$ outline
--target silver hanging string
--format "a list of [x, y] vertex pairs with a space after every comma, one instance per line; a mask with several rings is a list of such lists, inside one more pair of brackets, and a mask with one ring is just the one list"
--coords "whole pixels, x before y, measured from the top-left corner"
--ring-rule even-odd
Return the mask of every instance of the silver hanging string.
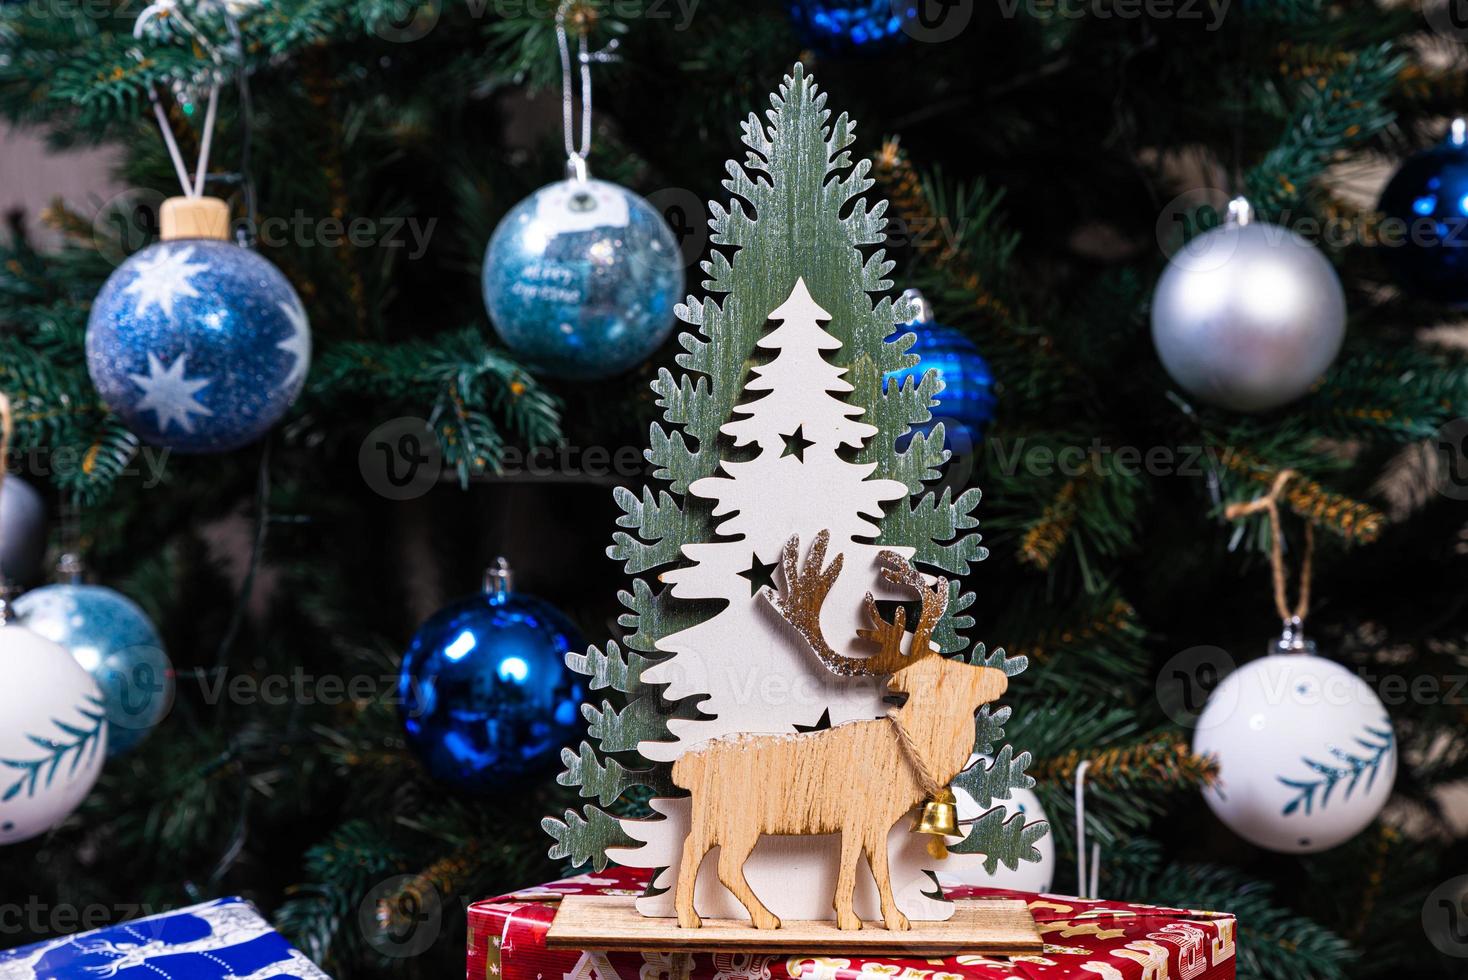
[[1085, 777], [1091, 760], [1083, 760], [1078, 764], [1075, 774], [1075, 793], [1074, 797], [1077, 876], [1077, 898], [1094, 898], [1098, 890], [1100, 859], [1100, 843], [1093, 843], [1089, 863], [1089, 877], [1086, 847], [1085, 796]]
[[[201, 136], [199, 157], [195, 174], [191, 177], [155, 87], [150, 84], [147, 89], [152, 108], [185, 196], [196, 198], [202, 196], [216, 120], [220, 85], [216, 74], [210, 84]], [[133, 29], [134, 39], [141, 39], [148, 23], [155, 19], [166, 17], [176, 23], [206, 51], [218, 69], [223, 69], [223, 59], [220, 53], [204, 34], [198, 30], [179, 8], [178, 0], [157, 0], [140, 12]], [[143, 54], [139, 50], [135, 52], [141, 60]]]
[[595, 52], [588, 51], [586, 32], [578, 32], [578, 46], [576, 62], [579, 66], [581, 109], [579, 146], [576, 136], [575, 111], [575, 82], [569, 38], [565, 23], [567, 15], [575, 0], [562, 0], [558, 7], [555, 18], [555, 28], [562, 69], [563, 95], [563, 131], [568, 177], [585, 181], [588, 177], [586, 159], [592, 146], [592, 96], [591, 63], [615, 60], [617, 42], [614, 38], [603, 48]]

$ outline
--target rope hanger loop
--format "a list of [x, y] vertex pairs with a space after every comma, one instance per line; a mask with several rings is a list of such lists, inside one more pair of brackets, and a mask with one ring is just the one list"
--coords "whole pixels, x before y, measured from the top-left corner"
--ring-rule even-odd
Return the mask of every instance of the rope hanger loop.
[[1312, 580], [1313, 527], [1307, 522], [1305, 526], [1303, 555], [1300, 569], [1297, 602], [1293, 608], [1288, 604], [1287, 577], [1283, 551], [1284, 540], [1280, 507], [1280, 501], [1289, 482], [1298, 475], [1294, 470], [1284, 469], [1276, 476], [1268, 493], [1252, 501], [1230, 504], [1224, 515], [1232, 521], [1262, 512], [1268, 515], [1271, 537], [1270, 556], [1276, 609], [1286, 628], [1298, 632], [1308, 612]]

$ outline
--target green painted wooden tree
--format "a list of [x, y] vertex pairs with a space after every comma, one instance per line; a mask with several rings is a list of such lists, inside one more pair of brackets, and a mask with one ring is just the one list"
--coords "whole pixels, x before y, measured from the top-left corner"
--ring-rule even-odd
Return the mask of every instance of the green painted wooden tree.
[[[854, 123], [843, 113], [834, 122], [815, 83], [798, 64], [773, 96], [764, 123], [752, 112], [742, 127], [746, 159], [727, 163], [728, 205], [711, 203], [712, 252], [703, 264], [705, 299], [690, 297], [677, 313], [692, 328], [680, 335], [679, 374], [664, 368], [653, 383], [665, 422], [651, 426], [648, 456], [663, 487], [614, 493], [622, 512], [609, 552], [633, 578], [631, 591], [622, 591], [624, 643], [569, 656], [567, 663], [607, 695], [582, 707], [594, 742], [563, 754], [568, 767], [559, 780], [606, 807], [637, 785], [666, 792], [669, 762], [648, 763], [633, 756], [638, 744], [671, 742], [668, 720], [700, 718], [698, 695], [669, 702], [660, 687], [642, 681], [646, 668], [668, 657], [660, 642], [718, 616], [728, 603], [675, 598], [657, 576], [690, 563], [683, 548], [716, 541], [713, 501], [689, 492], [691, 484], [717, 475], [721, 462], [745, 461], [757, 453], [722, 433], [763, 355], [755, 345], [770, 328], [769, 319], [800, 279], [830, 316], [826, 329], [842, 343], [829, 357], [853, 389], [844, 396], [878, 432], [849, 453], [849, 462], [873, 465], [869, 479], [899, 481], [908, 492], [883, 510], [876, 545], [912, 549], [916, 562], [955, 577], [987, 554], [976, 531], [979, 490], [939, 494], [927, 489], [948, 459], [942, 424], [897, 445], [915, 426], [929, 421], [943, 384], [933, 370], [897, 386], [883, 383], [887, 375], [916, 365], [912, 334], [897, 331], [912, 312], [886, 295], [893, 289], [883, 249], [886, 202], [867, 203], [869, 161], [851, 162]], [[608, 849], [647, 848], [662, 821], [617, 821], [591, 804], [543, 823], [556, 842], [551, 855], [604, 868]], [[1044, 824], [1005, 823], [995, 810], [977, 822], [964, 848], [1028, 861]], [[1030, 757], [1004, 746], [992, 768], [980, 764], [963, 775], [980, 784], [987, 800], [1007, 798], [1010, 789], [1034, 784], [1023, 770]], [[962, 657], [975, 597], [955, 585], [948, 616], [933, 635], [945, 654]], [[976, 728], [975, 751], [992, 752], [1009, 709], [983, 710]], [[977, 648], [966, 658], [1018, 674], [1025, 661]]]

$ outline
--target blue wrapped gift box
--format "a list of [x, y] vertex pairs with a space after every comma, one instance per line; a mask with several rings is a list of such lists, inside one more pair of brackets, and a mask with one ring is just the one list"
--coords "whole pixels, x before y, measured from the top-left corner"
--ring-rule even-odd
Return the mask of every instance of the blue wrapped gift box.
[[273, 930], [250, 903], [238, 898], [225, 898], [196, 906], [131, 921], [119, 925], [0, 952], [0, 980], [243, 980], [294, 978], [298, 980], [330, 980], [320, 969]]

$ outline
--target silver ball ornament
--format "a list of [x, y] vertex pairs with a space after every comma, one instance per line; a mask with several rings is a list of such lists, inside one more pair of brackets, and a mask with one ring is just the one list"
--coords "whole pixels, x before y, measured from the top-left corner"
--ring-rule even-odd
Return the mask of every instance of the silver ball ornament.
[[17, 583], [26, 583], [34, 580], [39, 572], [46, 546], [45, 507], [42, 497], [33, 487], [14, 474], [6, 474], [0, 481], [0, 578]]
[[1155, 346], [1168, 373], [1179, 386], [1206, 404], [1238, 412], [1263, 412], [1277, 408], [1303, 396], [1335, 360], [1344, 339], [1346, 313], [1344, 292], [1336, 272], [1324, 255], [1303, 237], [1281, 226], [1249, 222], [1247, 211], [1231, 204], [1234, 219], [1193, 239], [1175, 255], [1157, 285], [1152, 302], [1152, 329]]

